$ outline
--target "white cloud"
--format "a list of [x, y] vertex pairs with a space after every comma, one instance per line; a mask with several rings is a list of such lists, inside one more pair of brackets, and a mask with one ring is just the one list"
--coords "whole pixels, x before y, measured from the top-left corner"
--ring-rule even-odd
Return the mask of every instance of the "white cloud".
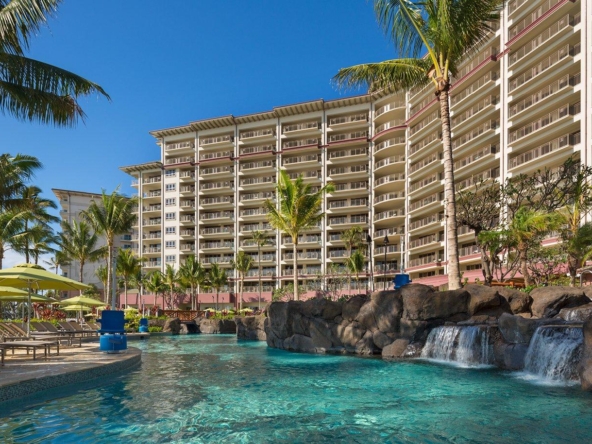
[[[10, 251], [6, 251], [2, 263], [2, 269], [10, 268], [18, 264], [25, 263], [25, 257], [22, 255], [17, 253], [12, 250], [8, 250]], [[52, 255], [42, 255], [39, 260], [39, 265], [47, 269], [49, 267], [44, 262], [44, 260], [48, 260]]]

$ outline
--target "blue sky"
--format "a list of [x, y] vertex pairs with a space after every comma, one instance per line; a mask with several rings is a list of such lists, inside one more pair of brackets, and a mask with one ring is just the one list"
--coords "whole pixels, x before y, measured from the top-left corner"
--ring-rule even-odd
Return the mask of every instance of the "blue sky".
[[56, 188], [95, 192], [105, 189], [109, 192], [119, 185], [123, 193], [132, 194], [131, 177], [119, 171], [119, 167], [158, 159], [159, 151], [148, 131], [185, 124], [194, 120], [231, 114], [238, 115], [269, 110], [276, 106], [323, 98], [329, 99], [356, 94], [361, 91], [339, 92], [329, 81], [339, 68], [370, 61], [378, 61], [394, 57], [393, 46], [379, 28], [375, 20], [371, 0], [186, 0], [66, 0], [48, 24], [32, 41], [28, 56], [74, 72], [101, 85], [111, 95], [112, 101], [94, 97], [84, 98], [81, 103], [87, 115], [86, 121], [73, 129], [58, 129], [34, 123], [21, 123], [9, 116], [0, 115], [1, 152], [30, 154], [38, 157], [46, 167], [37, 174], [34, 183], [43, 189], [46, 197], [54, 198], [50, 188]]

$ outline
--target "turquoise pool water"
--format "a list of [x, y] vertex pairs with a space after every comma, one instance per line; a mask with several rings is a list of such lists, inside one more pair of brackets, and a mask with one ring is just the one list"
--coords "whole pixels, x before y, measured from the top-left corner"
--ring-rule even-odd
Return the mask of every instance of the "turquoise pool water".
[[388, 363], [377, 359], [296, 354], [270, 349], [264, 343], [237, 342], [235, 337], [202, 335], [152, 339], [135, 344], [144, 351], [142, 368], [107, 385], [75, 393], [63, 398], [39, 402], [20, 411], [5, 412], [0, 419], [0, 443], [198, 443], [202, 442], [305, 443], [341, 442], [364, 443], [402, 442], [423, 443], [577, 443], [592, 442], [592, 396], [572, 387], [539, 386], [500, 371], [456, 368], [423, 362]]

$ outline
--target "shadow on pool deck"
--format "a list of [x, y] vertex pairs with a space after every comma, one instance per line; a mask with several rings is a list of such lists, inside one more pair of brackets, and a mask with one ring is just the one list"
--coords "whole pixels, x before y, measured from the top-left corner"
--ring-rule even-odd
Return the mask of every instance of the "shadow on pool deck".
[[54, 349], [46, 361], [40, 353], [35, 361], [31, 355], [27, 355], [25, 351], [16, 351], [13, 356], [11, 352], [7, 353], [4, 367], [0, 367], [0, 403], [10, 400], [27, 396], [47, 390], [52, 388], [85, 382], [98, 378], [127, 371], [141, 364], [141, 350], [131, 347], [123, 353], [111, 354], [100, 352], [97, 343], [83, 343], [82, 347], [66, 347], [60, 348], [60, 356], [56, 355]]

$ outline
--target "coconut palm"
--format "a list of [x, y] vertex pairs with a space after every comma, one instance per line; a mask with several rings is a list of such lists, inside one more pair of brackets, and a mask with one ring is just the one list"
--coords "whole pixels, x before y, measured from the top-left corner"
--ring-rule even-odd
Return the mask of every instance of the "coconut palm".
[[124, 297], [127, 306], [127, 293], [130, 282], [132, 282], [139, 271], [141, 271], [142, 265], [146, 258], [140, 258], [135, 255], [131, 249], [119, 249], [116, 261], [116, 266], [117, 272], [123, 284], [124, 290]]
[[239, 293], [239, 311], [242, 310], [243, 298], [244, 284], [244, 280], [246, 275], [252, 267], [254, 261], [252, 257], [243, 251], [239, 251], [236, 256], [236, 259], [232, 259], [231, 266], [236, 269], [239, 275], [239, 286], [240, 284]]
[[0, 155], [0, 213], [19, 209], [23, 203], [21, 197], [23, 190], [26, 186], [26, 182], [32, 178], [36, 170], [41, 168], [42, 164], [36, 157], [19, 154], [12, 156], [8, 153]]
[[44, 263], [50, 267], [50, 268], [54, 269], [56, 274], [58, 274], [58, 270], [63, 267], [70, 264], [70, 260], [66, 257], [68, 256], [61, 250], [57, 250], [54, 252], [54, 256], [50, 257], [48, 260], [44, 260]]
[[520, 261], [520, 269], [524, 279], [525, 286], [530, 286], [532, 282], [529, 276], [527, 265], [528, 257], [528, 252], [532, 245], [539, 242], [544, 235], [558, 228], [562, 221], [558, 213], [548, 213], [543, 211], [535, 210], [525, 207], [521, 207], [515, 214], [508, 228], [510, 235], [514, 240]]
[[[355, 274], [356, 278], [357, 287], [358, 291], [360, 290], [359, 279], [359, 274], [364, 271], [365, 265], [365, 259], [364, 255], [360, 250], [356, 250], [352, 255], [350, 255], [346, 263], [346, 265], [348, 272], [348, 280], [350, 273]], [[351, 291], [351, 282], [350, 284], [350, 293]]]
[[15, 216], [13, 212], [8, 211], [0, 214], [0, 269], [2, 268], [3, 260], [6, 252], [14, 248], [14, 242], [16, 237], [22, 232], [24, 224], [22, 219]]
[[[341, 233], [341, 239], [344, 243], [348, 253], [348, 258], [352, 258], [352, 249], [357, 249], [362, 244], [363, 234], [363, 230], [361, 226], [355, 226]], [[347, 279], [348, 277], [348, 290], [351, 294], [351, 277], [350, 270], [349, 266], [345, 268], [347, 268], [348, 272]]]
[[[143, 271], [141, 266], [132, 277], [130, 282], [133, 286], [137, 287], [139, 291], [136, 295], [136, 306], [139, 307], [140, 302], [139, 297], [144, 294], [144, 290], [147, 276]], [[144, 260], [144, 257], [139, 259]]]
[[108, 303], [107, 296], [107, 286], [109, 275], [108, 267], [104, 265], [100, 265], [95, 271], [95, 275], [101, 282], [103, 286], [104, 290], [103, 295], [104, 293], [104, 298], [106, 303]]
[[213, 263], [208, 273], [208, 279], [210, 286], [216, 290], [216, 303], [215, 308], [218, 312], [219, 292], [224, 286], [228, 284], [228, 278], [225, 270], [219, 267], [218, 263]]
[[38, 265], [39, 259], [42, 255], [55, 252], [55, 248], [52, 246], [59, 242], [59, 237], [54, 232], [51, 226], [44, 224], [36, 224], [29, 230], [29, 234], [28, 238], [29, 244], [26, 251], [32, 256], [34, 265]]
[[98, 245], [99, 241], [98, 235], [94, 232], [89, 224], [84, 221], [78, 221], [74, 220], [71, 224], [65, 221], [61, 224], [62, 230], [60, 236], [59, 245], [63, 254], [70, 260], [77, 261], [79, 266], [79, 281], [83, 282], [85, 263], [99, 261], [106, 254], [106, 248]]
[[382, 89], [396, 92], [433, 85], [436, 96], [439, 100], [444, 160], [445, 192], [447, 219], [447, 249], [449, 289], [458, 289], [461, 285], [458, 250], [455, 196], [449, 101], [449, 93], [452, 81], [462, 60], [479, 49], [487, 40], [500, 16], [506, 0], [447, 0], [435, 1], [413, 0], [375, 0], [374, 7], [378, 21], [397, 48], [400, 58], [381, 62], [359, 65], [339, 70], [334, 79], [340, 87], [368, 86], [370, 94]]
[[324, 193], [331, 192], [335, 189], [332, 184], [328, 184], [316, 191], [313, 190], [312, 185], [304, 183], [303, 177], [299, 176], [296, 180], [292, 181], [286, 171], [280, 169], [277, 186], [277, 208], [274, 201], [269, 199], [264, 202], [264, 206], [268, 212], [267, 217], [271, 226], [291, 236], [293, 244], [294, 291], [295, 300], [299, 300], [297, 259], [298, 237], [301, 232], [314, 227], [321, 222], [325, 215], [320, 211]]
[[194, 255], [188, 257], [180, 268], [180, 274], [184, 285], [190, 288], [191, 306], [193, 310], [197, 309], [197, 298], [196, 291], [198, 289], [206, 284], [206, 273], [204, 268]]
[[261, 254], [261, 247], [267, 244], [269, 241], [269, 239], [266, 231], [256, 230], [251, 232], [252, 237], [257, 246], [258, 250], [258, 289], [259, 293], [258, 304], [258, 309], [261, 310], [262, 288], [262, 277]]
[[164, 293], [167, 291], [167, 287], [164, 281], [164, 278], [162, 272], [155, 270], [149, 274], [146, 278], [145, 285], [146, 289], [154, 294], [154, 305], [157, 306], [157, 297], [161, 292], [163, 295], [163, 310], [164, 308]]
[[96, 232], [105, 236], [107, 247], [107, 264], [108, 272], [106, 294], [111, 291], [111, 285], [115, 236], [130, 232], [136, 219], [134, 208], [137, 202], [137, 198], [128, 198], [118, 194], [118, 187], [109, 195], [103, 190], [99, 203], [93, 200], [86, 211], [81, 212], [82, 219], [90, 223]]
[[61, 0], [0, 0], [0, 110], [20, 120], [60, 126], [72, 126], [80, 119], [84, 119], [84, 113], [78, 102], [79, 97], [94, 94], [101, 95], [109, 99], [107, 93], [98, 85], [75, 74], [51, 65], [25, 57], [25, 51], [29, 49], [29, 41], [47, 21], [47, 17], [55, 12]]
[[163, 273], [163, 282], [166, 290], [163, 294], [163, 308], [165, 308], [165, 297], [168, 293], [168, 297], [166, 297], [166, 304], [170, 310], [171, 307], [172, 309], [173, 295], [179, 291], [179, 287], [181, 283], [181, 275], [171, 264], [167, 264], [164, 272]]

